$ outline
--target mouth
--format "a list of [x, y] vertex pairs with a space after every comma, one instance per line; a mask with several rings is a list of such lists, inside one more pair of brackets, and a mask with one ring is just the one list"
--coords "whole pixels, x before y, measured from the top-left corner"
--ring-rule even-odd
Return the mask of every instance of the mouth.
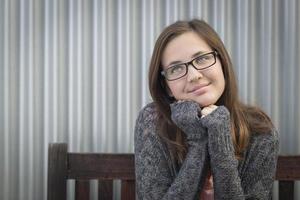
[[187, 92], [189, 93], [197, 95], [200, 95], [206, 92], [206, 89], [208, 85], [209, 87], [210, 83], [204, 83], [206, 84], [201, 84], [194, 87], [190, 90]]

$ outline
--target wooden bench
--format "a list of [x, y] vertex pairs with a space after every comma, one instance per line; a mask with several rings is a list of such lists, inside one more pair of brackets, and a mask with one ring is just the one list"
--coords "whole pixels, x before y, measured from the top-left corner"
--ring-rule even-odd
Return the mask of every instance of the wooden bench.
[[299, 180], [300, 180], [300, 156], [284, 156], [282, 155], [278, 157], [277, 168], [276, 174], [276, 178], [279, 182], [279, 200], [287, 200], [285, 199], [293, 200], [294, 198], [294, 181]]
[[98, 179], [98, 200], [111, 200], [113, 197], [113, 180], [117, 179], [121, 180], [121, 200], [135, 200], [135, 184], [134, 161], [134, 154], [111, 154], [89, 153], [73, 153], [67, 152], [67, 144], [49, 144], [48, 157], [48, 200], [66, 200], [67, 188], [67, 180], [71, 179], [75, 179], [75, 196], [76, 200], [89, 200], [90, 193], [89, 184], [89, 180], [94, 179]]
[[[121, 200], [135, 200], [135, 184], [134, 161], [134, 154], [114, 154], [92, 153], [72, 153], [68, 152], [67, 144], [63, 143], [49, 144], [48, 161], [48, 200], [66, 200], [67, 192], [67, 180], [71, 179], [75, 179], [75, 196], [76, 200], [84, 200], [89, 199], [90, 193], [89, 184], [89, 180], [94, 179], [98, 180], [98, 200], [111, 200], [113, 197], [113, 180], [121, 180]], [[294, 180], [300, 180], [300, 156], [279, 156], [276, 175], [276, 178], [279, 182], [279, 200], [290, 199], [294, 199]]]

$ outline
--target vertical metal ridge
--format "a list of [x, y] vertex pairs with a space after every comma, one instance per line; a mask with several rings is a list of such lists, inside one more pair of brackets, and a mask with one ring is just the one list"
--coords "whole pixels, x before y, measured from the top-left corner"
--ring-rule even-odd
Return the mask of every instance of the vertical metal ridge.
[[130, 13], [131, 11], [129, 1], [126, 1], [125, 11], [127, 12], [125, 13], [126, 19], [126, 25], [125, 31], [126, 29], [125, 42], [125, 46], [124, 51], [125, 49], [126, 65], [125, 72], [124, 76], [126, 85], [125, 86], [125, 93], [124, 91], [125, 99], [125, 107], [124, 111], [126, 116], [124, 121], [124, 127], [126, 135], [125, 136], [125, 141], [123, 144], [123, 151], [121, 152], [126, 152], [128, 151], [131, 137], [130, 130], [130, 124], [132, 120], [131, 106], [130, 102], [130, 98], [132, 95], [132, 90], [130, 90], [130, 83], [132, 71], [131, 60], [131, 51], [132, 41], [130, 41], [131, 26], [130, 21], [131, 21], [130, 17]]
[[74, 40], [75, 31], [73, 31], [74, 21], [74, 6], [75, 2], [73, 1], [69, 1], [69, 10], [68, 17], [70, 21], [69, 22], [67, 27], [68, 29], [68, 48], [68, 64], [67, 68], [68, 72], [68, 83], [67, 87], [68, 91], [68, 103], [67, 101], [68, 109], [68, 113], [67, 117], [68, 121], [68, 143], [69, 151], [73, 151], [73, 150], [75, 146], [75, 139], [74, 135], [75, 131], [74, 127], [76, 123], [75, 121], [74, 123], [73, 116], [75, 115], [74, 110], [74, 102], [75, 96], [74, 91], [76, 87], [75, 88], [73, 84], [74, 82], [75, 71], [74, 63], [74, 59], [76, 56], [74, 54], [75, 49]]
[[[272, 95], [278, 97], [280, 96], [280, 81], [279, 76], [280, 78], [279, 65], [279, 53], [280, 55], [278, 40], [279, 42], [279, 27], [278, 23], [279, 19], [279, 15], [278, 11], [279, 7], [279, 0], [275, 0], [273, 5], [272, 12], [272, 19], [273, 17], [272, 24], [272, 35], [273, 33], [272, 42], [272, 48], [273, 50], [272, 61], [271, 65], [273, 66], [272, 70], [272, 74], [273, 82], [272, 81], [273, 88], [271, 92], [275, 95]], [[280, 116], [280, 111], [278, 107], [279, 104], [280, 106], [280, 98], [274, 98], [271, 110], [271, 114], [273, 117], [274, 124], [279, 124]]]
[[141, 74], [141, 82], [142, 86], [141, 89], [143, 89], [139, 92], [141, 92], [142, 105], [145, 105], [146, 103], [146, 92], [147, 86], [146, 88], [147, 82], [147, 75], [146, 77], [147, 71], [143, 64], [146, 64], [146, 59], [148, 55], [146, 55], [146, 34], [147, 30], [146, 29], [147, 22], [146, 21], [146, 0], [142, 0], [142, 9], [141, 7], [142, 13], [141, 19], [142, 17], [142, 23], [141, 21], [142, 27], [141, 33], [142, 35], [142, 39], [141, 44], [142, 42], [141, 51], [142, 62], [141, 65], [142, 69]]
[[83, 69], [82, 72], [82, 117], [83, 115], [82, 122], [82, 137], [83, 148], [82, 146], [83, 151], [91, 151], [92, 147], [92, 142], [91, 138], [92, 134], [92, 119], [91, 121], [92, 111], [91, 109], [92, 105], [92, 95], [91, 95], [93, 79], [92, 72], [92, 28], [91, 24], [93, 12], [92, 11], [92, 1], [84, 1], [82, 7], [83, 7], [82, 24], [82, 29], [81, 27], [82, 33], [82, 63], [81, 68]]
[[68, 75], [67, 71], [68, 61], [68, 38], [67, 40], [68, 32], [68, 22], [69, 18], [68, 13], [68, 7], [67, 1], [56, 1], [57, 17], [57, 25], [56, 23], [57, 31], [57, 76], [57, 115], [56, 119], [57, 123], [57, 141], [63, 141], [68, 137], [66, 133], [68, 129], [67, 125], [68, 125], [67, 117], [68, 107], [67, 109], [68, 95], [67, 89], [68, 83]]
[[[294, 8], [299, 11], [297, 12], [296, 13], [296, 21], [298, 21], [297, 26], [297, 33], [300, 33], [300, 15], [299, 10], [300, 12], [300, 2], [298, 1], [296, 1], [297, 6]], [[296, 55], [300, 55], [300, 39], [298, 38], [296, 38], [297, 44]], [[295, 196], [299, 199], [300, 197], [300, 184], [299, 182], [295, 184], [299, 187], [297, 187], [297, 192]], [[298, 123], [298, 128], [299, 130], [300, 112], [300, 106], [298, 106], [298, 114], [297, 118], [298, 120], [297, 125]], [[300, 63], [300, 56], [296, 56], [296, 63]], [[300, 77], [300, 70], [298, 66], [297, 71], [297, 77]], [[297, 144], [300, 144], [300, 134], [298, 134], [298, 137]], [[300, 153], [300, 145], [296, 145], [298, 146], [297, 152]], [[296, 99], [300, 99], [300, 92], [298, 92], [298, 98]], [[300, 85], [300, 80], [298, 79], [297, 85]]]
[[59, 46], [58, 41], [58, 30], [59, 32], [58, 25], [58, 13], [57, 8], [58, 10], [58, 4], [57, 0], [52, 0], [52, 8], [51, 13], [52, 11], [52, 17], [51, 32], [52, 36], [51, 39], [50, 52], [53, 64], [52, 63], [51, 70], [51, 83], [50, 81], [51, 87], [51, 95], [50, 101], [52, 101], [52, 105], [50, 109], [52, 110], [52, 115], [50, 119], [51, 119], [53, 128], [52, 131], [52, 140], [54, 141], [58, 141], [58, 79], [59, 66], [58, 57], [58, 49]]
[[[43, 173], [44, 177], [47, 177], [47, 156], [48, 156], [47, 152], [49, 140], [49, 135], [51, 131], [51, 130], [48, 129], [50, 128], [49, 121], [49, 96], [50, 96], [48, 92], [49, 84], [49, 75], [48, 77], [50, 64], [49, 62], [50, 60], [48, 56], [49, 54], [49, 26], [48, 26], [50, 14], [49, 13], [49, 0], [45, 0], [44, 7], [44, 23], [43, 31], [44, 29], [43, 38], [43, 59], [42, 63], [44, 68], [43, 75], [43, 111], [42, 115], [43, 123], [43, 132], [45, 136], [43, 138], [43, 149], [44, 147], [43, 156], [43, 164], [44, 162], [43, 169]], [[44, 189], [42, 190], [45, 192], [43, 196], [46, 197], [47, 185], [47, 178], [45, 178], [43, 182]]]
[[[271, 61], [272, 57], [271, 58], [272, 46], [272, 29], [271, 31], [272, 23], [272, 12], [270, 4], [270, 0], [268, 5], [266, 0], [264, 5], [265, 11], [265, 16], [264, 18], [266, 30], [265, 33], [266, 37], [265, 38], [266, 43], [264, 60], [266, 64], [266, 74], [272, 75], [271, 65]], [[272, 95], [271, 91], [272, 79], [270, 76], [268, 76], [266, 82], [267, 83], [264, 94], [266, 95], [265, 100], [263, 103], [265, 111], [270, 115], [271, 113], [271, 107]]]
[[[105, 92], [107, 87], [106, 85], [108, 77], [107, 79], [106, 67], [108, 58], [107, 59], [108, 52], [107, 54], [108, 45], [107, 38], [108, 40], [108, 35], [106, 31], [101, 31], [103, 32], [99, 32], [101, 41], [101, 60], [99, 68], [100, 68], [101, 78], [101, 82], [100, 80], [101, 86], [100, 94], [101, 100], [100, 98], [101, 106], [101, 110], [102, 112], [100, 113], [101, 127], [99, 134], [101, 134], [100, 141], [102, 145], [101, 147], [100, 145], [100, 150], [105, 151], [103, 150], [108, 149], [108, 145], [109, 139], [108, 141], [109, 134], [103, 134], [107, 132], [108, 123], [107, 125], [108, 118], [107, 120], [107, 103], [108, 103], [106, 94]], [[108, 24], [109, 22], [107, 18], [109, 13], [105, 12], [108, 10], [108, 6], [107, 2], [103, 1], [101, 4], [101, 9], [100, 22], [101, 26], [99, 30], [107, 30], [108, 28]]]
[[82, 150], [83, 131], [82, 126], [82, 116], [83, 112], [82, 105], [82, 75], [83, 66], [82, 51], [83, 46], [82, 35], [82, 17], [83, 13], [82, 6], [83, 1], [78, 1], [74, 4], [76, 5], [75, 10], [76, 19], [75, 24], [75, 30], [77, 34], [75, 40], [75, 42], [77, 45], [75, 54], [76, 58], [76, 63], [74, 63], [76, 71], [75, 70], [76, 86], [76, 94], [75, 98], [77, 99], [77, 103], [76, 107], [77, 115], [73, 117], [75, 117], [77, 122], [75, 126], [76, 128], [75, 132], [76, 134], [76, 146], [77, 151]]
[[[131, 127], [129, 132], [131, 133], [131, 137], [129, 145], [130, 146], [130, 150], [129, 151], [133, 152], [134, 146], [134, 134], [135, 120], [137, 116], [139, 109], [141, 109], [141, 100], [140, 96], [141, 92], [140, 92], [142, 87], [139, 83], [141, 79], [141, 73], [142, 69], [141, 60], [141, 32], [140, 34], [141, 29], [140, 27], [141, 19], [139, 14], [141, 5], [141, 1], [137, 0], [135, 0], [130, 13], [131, 27], [130, 34], [131, 47], [130, 49], [132, 53], [131, 54], [131, 59], [130, 63], [131, 69], [130, 74], [131, 72], [130, 84], [129, 86], [131, 90], [131, 99], [129, 96], [128, 98], [130, 102], [131, 108], [130, 112], [131, 114], [131, 118], [130, 123]], [[131, 88], [136, 88], [135, 91]]]
[[[28, 51], [27, 52], [28, 47], [26, 43], [29, 40], [26, 37], [28, 33], [27, 33], [25, 29], [26, 21], [26, 15], [29, 11], [26, 12], [25, 1], [21, 2], [20, 11], [20, 22], [21, 20], [20, 26], [21, 24], [20, 31], [20, 47], [21, 45], [20, 52], [20, 85], [19, 83], [20, 90], [20, 95], [19, 99], [20, 105], [19, 104], [20, 109], [19, 120], [19, 138], [18, 138], [20, 142], [19, 149], [19, 162], [20, 166], [26, 166], [24, 153], [26, 152], [25, 145], [27, 142], [25, 139], [26, 129], [25, 127], [27, 116], [25, 116], [27, 112], [26, 111], [27, 106], [25, 105], [26, 103], [26, 99], [25, 94], [27, 93], [26, 88], [26, 66], [28, 66], [27, 59], [25, 58], [29, 57], [26, 55]], [[18, 193], [18, 199], [22, 196], [24, 196], [25, 190], [25, 175], [24, 177], [26, 167], [20, 167], [18, 170], [18, 177], [20, 185], [19, 184]]]
[[96, 152], [99, 151], [98, 142], [99, 138], [101, 138], [97, 136], [100, 134], [99, 130], [101, 126], [101, 120], [99, 120], [99, 114], [101, 111], [99, 107], [100, 102], [99, 93], [100, 76], [99, 75], [100, 68], [99, 62], [99, 58], [100, 54], [99, 49], [100, 44], [99, 43], [99, 38], [98, 34], [100, 34], [99, 30], [98, 32], [99, 26], [99, 21], [97, 17], [98, 17], [100, 10], [99, 12], [99, 7], [100, 3], [96, 0], [93, 0], [93, 14], [92, 23], [93, 21], [92, 30], [92, 37], [94, 42], [92, 45], [93, 50], [92, 51], [92, 58], [93, 60], [91, 65], [92, 67], [92, 74], [93, 78], [92, 93], [93, 93], [92, 98], [92, 140], [92, 151]]
[[124, 14], [123, 8], [125, 7], [125, 1], [123, 0], [118, 0], [117, 7], [117, 16], [116, 23], [117, 29], [116, 27], [117, 33], [117, 51], [115, 56], [117, 61], [116, 65], [116, 69], [115, 76], [117, 76], [117, 79], [115, 81], [117, 86], [116, 91], [117, 89], [116, 109], [117, 109], [116, 113], [118, 117], [117, 118], [116, 122], [117, 128], [117, 150], [118, 152], [122, 150], [123, 145], [122, 140], [123, 138], [121, 134], [122, 134], [124, 129], [123, 125], [122, 120], [124, 120], [123, 110], [122, 106], [124, 105], [124, 99], [125, 99], [123, 95], [124, 85], [126, 89], [126, 81], [124, 84], [124, 75], [125, 71], [124, 68], [126, 68], [126, 58], [124, 54], [121, 53], [125, 50], [122, 49], [125, 47], [124, 42], [124, 35], [126, 35], [126, 18]]
[[[5, 91], [5, 86], [6, 86], [4, 81], [5, 79], [4, 75], [5, 71], [4, 61], [5, 57], [4, 34], [5, 36], [5, 10], [6, 6], [4, 0], [0, 0], [1, 5], [0, 10], [0, 137], [4, 137], [0, 139], [0, 160], [2, 160], [2, 162], [6, 162], [5, 151], [5, 127], [4, 129], [5, 125], [4, 126], [5, 120]], [[4, 179], [5, 173], [5, 164], [1, 165], [0, 166], [0, 178], [1, 176], [3, 181], [0, 182], [0, 199], [4, 199], [4, 185], [7, 183], [3, 182], [6, 180]]]
[[[299, 35], [299, 31], [298, 33], [296, 32], [297, 22], [297, 20], [299, 25], [299, 20], [300, 19], [296, 20], [296, 13], [300, 11], [295, 9], [296, 7], [296, 0], [292, 0], [287, 6], [288, 6], [289, 12], [289, 34], [288, 38], [289, 38], [288, 52], [288, 63], [290, 67], [290, 74], [289, 78], [290, 82], [289, 91], [289, 104], [290, 102], [289, 112], [291, 116], [290, 127], [292, 132], [300, 132], [296, 129], [300, 126], [296, 124], [300, 121], [300, 120], [296, 118], [298, 114], [294, 111], [295, 107], [299, 106], [298, 100], [296, 100], [295, 95], [293, 91], [297, 91], [297, 88], [299, 93], [299, 87], [296, 86], [299, 79], [296, 75], [294, 66], [299, 66], [299, 63], [297, 63], [295, 58], [299, 57], [300, 55], [295, 53], [297, 52], [296, 46], [296, 40], [297, 42], [296, 35], [300, 36]], [[293, 140], [291, 137], [291, 145], [292, 143], [294, 147], [291, 152], [295, 152], [297, 149], [297, 140]]]
[[4, 153], [3, 182], [6, 184], [3, 184], [3, 198], [5, 199], [9, 199], [10, 197], [10, 187], [9, 170], [10, 166], [9, 153], [9, 133], [10, 129], [9, 126], [10, 120], [9, 103], [10, 99], [9, 86], [9, 78], [10, 70], [9, 72], [10, 64], [9, 54], [10, 34], [10, 26], [9, 28], [10, 20], [9, 18], [10, 14], [9, 9], [11, 1], [7, 0], [4, 0], [4, 54], [4, 106], [4, 118], [3, 116], [4, 124], [4, 137], [3, 135], [4, 139], [3, 138], [4, 144]]
[[28, 151], [27, 159], [28, 165], [27, 163], [28, 168], [26, 173], [28, 176], [27, 180], [22, 184], [27, 185], [28, 189], [23, 197], [25, 196], [29, 199], [33, 199], [34, 189], [33, 184], [26, 184], [26, 182], [33, 183], [34, 183], [34, 157], [35, 157], [33, 149], [34, 143], [33, 145], [34, 137], [34, 119], [33, 121], [34, 113], [34, 92], [35, 94], [34, 87], [34, 64], [33, 41], [34, 43], [33, 34], [33, 13], [34, 11], [33, 6], [33, 1], [29, 0], [28, 5], [28, 60], [28, 113], [28, 134], [27, 132], [28, 141], [27, 145], [28, 145], [27, 151]]
[[248, 103], [252, 104], [256, 104], [255, 100], [256, 94], [255, 96], [257, 82], [256, 84], [256, 73], [255, 75], [256, 69], [255, 65], [256, 67], [257, 60], [255, 54], [256, 50], [255, 50], [257, 46], [255, 42], [256, 40], [256, 29], [253, 27], [256, 27], [256, 2], [252, 0], [249, 4], [249, 30], [248, 46], [249, 50], [248, 61], [248, 65], [249, 77], [250, 81], [249, 81], [247, 90], [248, 92]]

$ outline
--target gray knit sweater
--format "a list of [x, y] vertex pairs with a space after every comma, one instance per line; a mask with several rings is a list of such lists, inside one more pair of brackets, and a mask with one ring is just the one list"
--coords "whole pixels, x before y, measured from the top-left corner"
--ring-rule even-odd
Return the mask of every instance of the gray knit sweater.
[[213, 175], [214, 195], [214, 199], [228, 199], [232, 200], [249, 199], [271, 199], [272, 187], [276, 168], [278, 149], [278, 139], [276, 130], [270, 133], [260, 134], [252, 134], [248, 148], [244, 153], [244, 160], [238, 160], [235, 158], [233, 145], [230, 132], [230, 117], [229, 112], [226, 107], [220, 106], [211, 113], [201, 119], [199, 116], [200, 108], [197, 103], [190, 101], [184, 101], [171, 104], [172, 121], [185, 132], [187, 140], [188, 148], [187, 154], [181, 166], [177, 166], [173, 161], [166, 145], [158, 135], [157, 124], [157, 112], [153, 103], [148, 104], [140, 112], [136, 122], [135, 133], [135, 156], [136, 178], [136, 192], [138, 200], [175, 200], [179, 199], [188, 200], [198, 200], [204, 183], [209, 165]]

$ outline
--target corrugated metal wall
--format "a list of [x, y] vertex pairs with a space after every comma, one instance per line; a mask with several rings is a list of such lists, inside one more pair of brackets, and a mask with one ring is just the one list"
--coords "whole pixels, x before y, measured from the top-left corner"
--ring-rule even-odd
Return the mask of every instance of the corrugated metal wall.
[[299, 82], [300, 44], [300, 3], [296, 0], [251, 0], [247, 1], [237, 0], [164, 0], [67, 0], [0, 0], [0, 178], [0, 199], [5, 200], [25, 199], [32, 200], [46, 199], [47, 149], [49, 142], [68, 142], [71, 151], [120, 152], [133, 152], [133, 131], [135, 119], [140, 108], [150, 100], [147, 84], [147, 74], [149, 62], [155, 40], [163, 27], [179, 19], [202, 18], [208, 21], [217, 31], [224, 41], [233, 59], [240, 88], [240, 93], [243, 100], [261, 106], [273, 119], [280, 132], [281, 154], [300, 154], [300, 130]]

